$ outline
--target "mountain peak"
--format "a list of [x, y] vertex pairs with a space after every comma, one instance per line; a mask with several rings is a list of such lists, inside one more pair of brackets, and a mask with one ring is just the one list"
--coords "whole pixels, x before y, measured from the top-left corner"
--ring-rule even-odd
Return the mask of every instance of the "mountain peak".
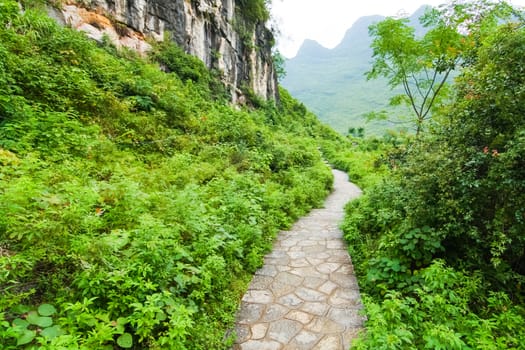
[[[306, 40], [303, 44], [296, 57], [286, 61], [287, 74], [282, 83], [293, 95], [318, 114], [319, 118], [342, 133], [346, 133], [349, 127], [365, 127], [380, 134], [387, 128], [392, 128], [390, 124], [378, 121], [366, 123], [363, 115], [388, 105], [389, 98], [395, 93], [391, 91], [385, 80], [367, 81], [364, 73], [371, 68], [372, 52], [371, 44], [373, 39], [369, 35], [368, 29], [370, 25], [385, 20], [385, 16], [375, 15], [360, 18], [348, 29], [343, 39], [338, 46], [332, 49], [325, 48], [313, 40]], [[408, 17], [411, 24], [415, 26], [417, 35], [424, 32], [424, 28], [419, 25], [418, 18], [423, 15], [427, 7], [422, 5], [415, 13]]]
[[368, 42], [369, 38], [368, 30], [369, 26], [375, 23], [379, 22], [385, 18], [384, 16], [376, 15], [367, 16], [361, 17], [348, 29], [343, 39], [339, 45], [334, 50], [343, 50], [355, 46], [357, 41], [361, 42], [364, 40]]
[[302, 44], [296, 56], [297, 57], [301, 56], [302, 57], [318, 57], [322, 56], [330, 51], [328, 48], [326, 48], [316, 41], [314, 40], [309, 39], [305, 39]]

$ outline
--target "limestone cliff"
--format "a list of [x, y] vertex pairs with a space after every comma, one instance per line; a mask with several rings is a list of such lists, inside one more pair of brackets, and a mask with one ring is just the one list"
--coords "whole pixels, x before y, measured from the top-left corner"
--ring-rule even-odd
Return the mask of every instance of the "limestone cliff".
[[253, 26], [247, 25], [235, 4], [235, 0], [73, 0], [51, 14], [65, 24], [86, 32], [88, 36], [100, 41], [105, 34], [116, 46], [125, 46], [141, 52], [147, 51], [150, 47], [144, 38], [151, 38], [158, 41], [170, 37], [188, 53], [199, 58], [210, 68], [218, 69], [222, 73], [224, 82], [230, 90], [234, 102], [242, 97], [241, 89], [248, 88], [264, 99], [277, 99], [278, 92], [276, 74], [273, 66], [271, 51], [273, 35], [261, 22]]

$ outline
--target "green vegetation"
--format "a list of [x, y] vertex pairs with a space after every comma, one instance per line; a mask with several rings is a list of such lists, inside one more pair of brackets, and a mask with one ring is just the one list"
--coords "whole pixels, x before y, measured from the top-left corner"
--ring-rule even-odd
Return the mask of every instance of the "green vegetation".
[[[364, 128], [366, 135], [382, 136], [387, 130], [417, 132], [417, 120], [411, 105], [405, 105], [406, 97], [399, 97], [405, 94], [402, 84], [392, 90], [388, 79], [381, 74], [371, 80], [367, 80], [364, 72], [371, 71], [370, 63], [373, 59], [372, 37], [369, 36], [368, 28], [382, 22], [386, 18], [379, 16], [360, 17], [347, 32], [342, 42], [333, 49], [327, 49], [310, 40], [304, 42], [296, 57], [286, 61], [287, 76], [282, 80], [282, 85], [317, 115], [324, 122], [342, 134], [346, 134], [349, 128]], [[416, 61], [408, 59], [407, 66], [412, 73], [417, 69], [421, 72], [432, 67], [448, 70], [447, 64], [452, 64], [469, 60], [468, 56], [462, 56], [467, 50], [470, 39], [460, 42], [455, 41], [458, 37], [457, 32], [452, 31], [441, 20], [455, 10], [457, 15], [451, 24], [457, 27], [473, 14], [488, 15], [480, 22], [481, 17], [471, 24], [471, 28], [481, 34], [488, 33], [495, 22], [487, 21], [488, 17], [496, 20], [498, 15], [507, 16], [510, 8], [495, 1], [486, 2], [454, 1], [451, 7], [443, 7], [435, 9], [425, 16], [427, 8], [423, 7], [405, 19], [390, 19], [382, 25], [385, 35], [393, 34], [389, 30], [397, 27], [397, 34], [413, 29], [413, 33], [406, 33], [405, 42], [391, 47], [400, 55], [409, 54], [412, 59], [417, 57]], [[425, 93], [416, 105], [429, 107], [429, 97], [424, 103]], [[419, 96], [418, 87], [411, 84], [412, 97]], [[441, 91], [441, 98], [445, 103], [448, 96], [446, 89]], [[433, 82], [424, 75], [416, 77], [422, 81]], [[434, 106], [439, 109], [440, 101], [433, 101]], [[482, 27], [476, 28], [475, 23], [482, 23]], [[421, 91], [429, 89], [420, 85]], [[393, 101], [397, 106], [392, 106], [388, 101]], [[431, 110], [424, 118], [430, 118]], [[450, 75], [447, 82], [452, 82]], [[382, 52], [387, 53], [384, 46]], [[455, 70], [451, 76], [457, 75]], [[430, 29], [431, 33], [425, 35]]]
[[[318, 138], [329, 144], [330, 132], [283, 90], [279, 108], [269, 101], [256, 111], [230, 106], [213, 76], [201, 63], [168, 44], [159, 45], [147, 60], [125, 51], [119, 52], [109, 45], [99, 47], [82, 34], [61, 27], [41, 13], [27, 8], [22, 14], [16, 1], [0, 1], [0, 229], [0, 341], [3, 349], [227, 349], [235, 335], [229, 334], [242, 292], [279, 229], [286, 227], [312, 207], [320, 205], [331, 187], [332, 177], [318, 150]], [[172, 73], [161, 72], [160, 63]]]
[[460, 34], [453, 29], [443, 26], [430, 31], [421, 39], [415, 39], [415, 29], [409, 26], [406, 18], [398, 19], [388, 18], [370, 27], [370, 32], [374, 39], [372, 43], [374, 60], [372, 70], [367, 73], [367, 79], [374, 79], [381, 76], [388, 78], [389, 87], [395, 88], [399, 86], [403, 86], [403, 94], [393, 96], [390, 100], [392, 106], [403, 104], [408, 105], [415, 116], [413, 119], [416, 126], [416, 136], [422, 131], [424, 121], [430, 118], [430, 110], [441, 100], [443, 89], [451, 73], [455, 68], [458, 62], [458, 58], [456, 45], [459, 41]]
[[[364, 73], [370, 69], [369, 63], [372, 59], [371, 39], [368, 35], [368, 26], [385, 19], [379, 16], [362, 17], [348, 31], [344, 39], [336, 48], [329, 50], [312, 41], [305, 41], [295, 58], [287, 60], [285, 65], [287, 73], [281, 84], [318, 116], [320, 120], [329, 125], [342, 134], [346, 134], [349, 128], [364, 128], [366, 135], [382, 136], [389, 129], [405, 129], [410, 125], [404, 122], [400, 117], [409, 115], [410, 110], [400, 106], [395, 111], [389, 106], [388, 99], [402, 91], [390, 91], [387, 79], [381, 78], [367, 81]], [[367, 120], [367, 116], [371, 112], [385, 109], [389, 111], [389, 120]], [[415, 13], [412, 18], [419, 16]]]
[[498, 21], [507, 18], [512, 12], [510, 6], [504, 3], [489, 3], [485, 1], [467, 3], [451, 3], [440, 9], [430, 9], [419, 19], [426, 32], [422, 37], [416, 37], [416, 29], [409, 25], [409, 18], [389, 18], [370, 26], [370, 33], [373, 38], [372, 45], [374, 58], [372, 68], [367, 74], [368, 79], [383, 77], [388, 79], [388, 84], [392, 89], [402, 85], [403, 93], [392, 97], [389, 102], [393, 106], [407, 104], [415, 116], [411, 119], [415, 125], [416, 137], [422, 132], [424, 122], [431, 118], [432, 110], [439, 108], [442, 101], [446, 99], [446, 85], [452, 72], [467, 59], [473, 46], [495, 27]]
[[522, 21], [486, 31], [472, 47], [455, 85], [452, 101], [435, 114], [431, 127], [417, 141], [409, 138], [405, 144], [385, 151], [389, 174], [366, 190], [364, 196], [349, 205], [343, 227], [365, 302], [367, 317], [366, 332], [354, 346], [360, 349], [525, 349], [525, 293], [523, 287], [525, 280], [525, 217], [523, 211], [525, 204], [525, 147], [525, 71], [521, 63], [525, 53], [525, 28]]
[[364, 336], [355, 344], [357, 349], [525, 349], [525, 236], [525, 125], [525, 29], [522, 22], [498, 28], [483, 25], [466, 55], [450, 101], [436, 112], [428, 129], [416, 141], [410, 136], [390, 132], [381, 138], [364, 138], [357, 124], [346, 138], [320, 123], [306, 108], [281, 89], [279, 106], [249, 94], [251, 109], [231, 106], [220, 82], [202, 63], [167, 43], [157, 45], [148, 59], [87, 40], [84, 35], [61, 27], [40, 12], [27, 8], [22, 13], [17, 2], [8, 0], [0, 2], [0, 161], [0, 343], [3, 349], [229, 349], [235, 335], [230, 333], [241, 295], [277, 232], [320, 203], [331, 188], [332, 177], [322, 155], [366, 190], [364, 196], [347, 207], [348, 215], [343, 226], [364, 297], [368, 319]]
[[[267, 49], [272, 49], [275, 43], [273, 32], [266, 28], [265, 24], [270, 19], [269, 0], [235, 0], [234, 2], [236, 7], [235, 16], [233, 22], [235, 30], [238, 34], [245, 48], [250, 49], [258, 49], [257, 45], [264, 43], [264, 45], [268, 45]], [[258, 39], [264, 38], [264, 40], [253, 40], [257, 35]]]
[[[389, 170], [388, 164], [395, 153], [403, 149], [402, 144], [405, 136], [393, 132], [385, 134], [383, 138], [371, 137], [366, 138], [349, 136], [344, 137], [332, 130], [326, 132], [332, 135], [321, 140], [321, 145], [323, 153], [330, 162], [332, 166], [347, 173], [351, 181], [355, 183], [360, 187], [366, 190], [381, 181], [383, 177], [387, 175]], [[332, 141], [337, 139], [337, 143]]]
[[242, 17], [252, 26], [258, 23], [265, 23], [270, 18], [270, 14], [268, 8], [269, 0], [235, 0], [235, 3], [239, 10]]

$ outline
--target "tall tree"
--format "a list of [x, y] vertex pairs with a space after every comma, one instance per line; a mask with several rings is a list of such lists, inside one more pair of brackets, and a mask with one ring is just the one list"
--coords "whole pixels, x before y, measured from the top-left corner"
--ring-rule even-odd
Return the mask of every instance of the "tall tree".
[[390, 101], [391, 105], [407, 104], [413, 110], [416, 136], [422, 131], [424, 122], [430, 118], [433, 109], [446, 97], [445, 88], [451, 74], [470, 54], [477, 45], [496, 24], [498, 19], [509, 17], [511, 6], [504, 2], [492, 2], [484, 0], [472, 1], [457, 0], [438, 8], [430, 9], [418, 21], [426, 28], [426, 33], [420, 37], [416, 35], [414, 27], [409, 26], [408, 18], [388, 18], [369, 27], [369, 32], [372, 37], [373, 60], [372, 68], [367, 74], [368, 79], [387, 77], [390, 88], [403, 87], [403, 93], [395, 96]]

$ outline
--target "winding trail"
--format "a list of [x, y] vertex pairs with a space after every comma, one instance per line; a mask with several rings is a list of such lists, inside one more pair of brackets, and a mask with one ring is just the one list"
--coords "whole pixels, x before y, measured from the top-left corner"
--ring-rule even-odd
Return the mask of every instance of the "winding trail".
[[309, 215], [298, 220], [290, 231], [281, 231], [275, 242], [272, 252], [266, 256], [264, 266], [255, 273], [248, 290], [243, 298], [236, 325], [237, 341], [233, 350], [347, 350], [362, 327], [363, 319], [359, 312], [362, 307], [357, 281], [353, 272], [353, 267], [342, 234], [338, 226], [344, 216], [344, 207], [347, 202], [359, 196], [362, 192], [355, 185], [349, 182], [345, 173], [334, 169], [334, 190], [326, 200], [324, 208], [312, 210]]

